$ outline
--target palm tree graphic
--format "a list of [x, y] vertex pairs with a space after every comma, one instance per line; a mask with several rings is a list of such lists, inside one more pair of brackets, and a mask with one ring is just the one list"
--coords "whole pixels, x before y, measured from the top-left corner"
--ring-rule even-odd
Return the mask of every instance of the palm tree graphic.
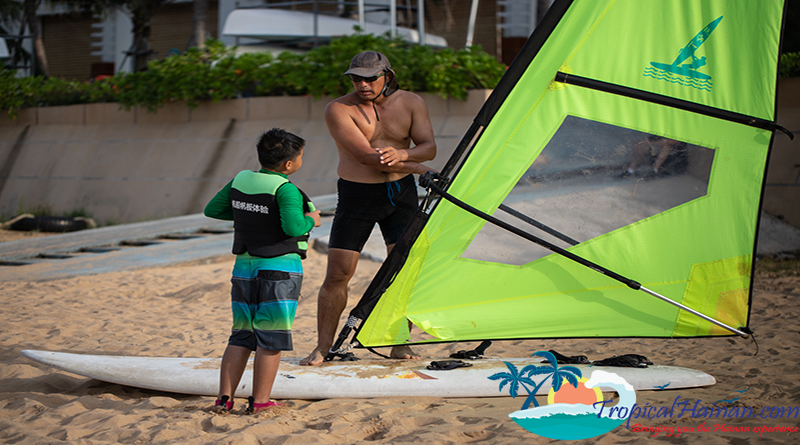
[[[555, 356], [547, 351], [538, 351], [532, 355], [543, 357], [550, 363], [543, 366], [527, 365], [519, 372], [516, 366], [508, 362], [504, 362], [510, 372], [495, 373], [487, 378], [500, 381], [499, 389], [502, 393], [504, 386], [509, 385], [510, 395], [515, 398], [519, 391], [520, 386], [526, 391], [528, 395], [521, 409], [525, 410], [529, 408], [532, 402], [534, 407], [540, 406], [535, 398], [536, 393], [548, 378], [552, 379], [553, 391], [559, 391], [565, 378], [576, 389], [582, 376], [580, 369], [572, 366], [567, 366], [559, 368]], [[543, 376], [542, 380], [538, 383], [532, 378], [536, 376]]]

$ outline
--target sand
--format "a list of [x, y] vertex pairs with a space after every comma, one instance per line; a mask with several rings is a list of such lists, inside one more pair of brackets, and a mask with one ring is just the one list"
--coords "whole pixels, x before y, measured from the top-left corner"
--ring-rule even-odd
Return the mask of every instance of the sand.
[[[203, 262], [50, 281], [0, 283], [3, 308], [0, 317], [0, 442], [19, 444], [71, 443], [78, 444], [241, 444], [462, 443], [481, 442], [503, 444], [555, 442], [535, 435], [516, 425], [507, 415], [521, 408], [524, 398], [398, 398], [307, 400], [288, 400], [287, 406], [253, 416], [212, 414], [209, 409], [215, 398], [150, 391], [101, 382], [42, 366], [19, 355], [23, 349], [149, 356], [220, 357], [225, 347], [229, 326], [229, 281], [233, 258], [226, 256]], [[706, 388], [637, 392], [638, 404], [669, 408], [678, 399], [702, 406], [751, 407], [776, 415], [771, 419], [704, 419], [687, 412], [680, 416], [638, 419], [584, 443], [648, 443], [655, 440], [676, 444], [798, 443], [800, 432], [753, 432], [754, 427], [799, 427], [800, 419], [777, 409], [800, 407], [798, 352], [800, 345], [800, 263], [796, 261], [760, 260], [755, 285], [751, 325], [756, 329], [757, 348], [752, 340], [735, 338], [517, 341], [495, 342], [487, 354], [502, 357], [525, 357], [538, 350], [555, 349], [567, 355], [584, 354], [595, 360], [622, 353], [642, 353], [656, 363], [697, 368], [716, 376], [718, 384]], [[304, 357], [315, 343], [316, 298], [325, 270], [325, 255], [311, 251], [307, 260], [304, 287], [294, 327], [295, 349], [284, 357]], [[354, 303], [380, 265], [363, 260], [351, 285]], [[439, 357], [476, 344], [426, 346], [417, 349], [425, 357]], [[643, 431], [636, 424], [673, 430], [658, 433]], [[368, 357], [370, 353], [359, 349], [357, 356]], [[731, 426], [751, 431], [731, 432]], [[235, 412], [245, 404], [239, 398]]]

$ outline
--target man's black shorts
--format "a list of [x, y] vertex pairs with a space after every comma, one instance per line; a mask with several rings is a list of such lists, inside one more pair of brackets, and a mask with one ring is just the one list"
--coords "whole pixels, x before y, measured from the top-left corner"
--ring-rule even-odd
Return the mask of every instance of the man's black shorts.
[[380, 226], [382, 235], [387, 246], [397, 242], [406, 225], [411, 219], [418, 205], [417, 188], [413, 175], [410, 174], [400, 180], [386, 183], [360, 183], [339, 179], [337, 184], [338, 192], [338, 201], [329, 239], [329, 247], [361, 252], [376, 223]]

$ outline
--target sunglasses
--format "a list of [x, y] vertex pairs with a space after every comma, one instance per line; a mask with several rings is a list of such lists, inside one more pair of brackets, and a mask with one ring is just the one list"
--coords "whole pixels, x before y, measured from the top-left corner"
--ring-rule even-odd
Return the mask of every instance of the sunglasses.
[[352, 82], [357, 83], [363, 82], [370, 83], [377, 81], [377, 79], [383, 76], [384, 76], [385, 72], [383, 72], [379, 74], [380, 75], [369, 77], [363, 77], [351, 74], [349, 75], [352, 81]]

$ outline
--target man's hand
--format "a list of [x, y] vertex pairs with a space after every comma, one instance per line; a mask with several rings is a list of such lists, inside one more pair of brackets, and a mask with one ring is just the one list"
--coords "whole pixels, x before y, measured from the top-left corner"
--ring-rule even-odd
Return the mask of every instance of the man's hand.
[[399, 162], [403, 162], [409, 159], [408, 152], [405, 150], [398, 150], [392, 147], [386, 147], [382, 148], [374, 148], [380, 155], [380, 162], [385, 165], [392, 166]]

